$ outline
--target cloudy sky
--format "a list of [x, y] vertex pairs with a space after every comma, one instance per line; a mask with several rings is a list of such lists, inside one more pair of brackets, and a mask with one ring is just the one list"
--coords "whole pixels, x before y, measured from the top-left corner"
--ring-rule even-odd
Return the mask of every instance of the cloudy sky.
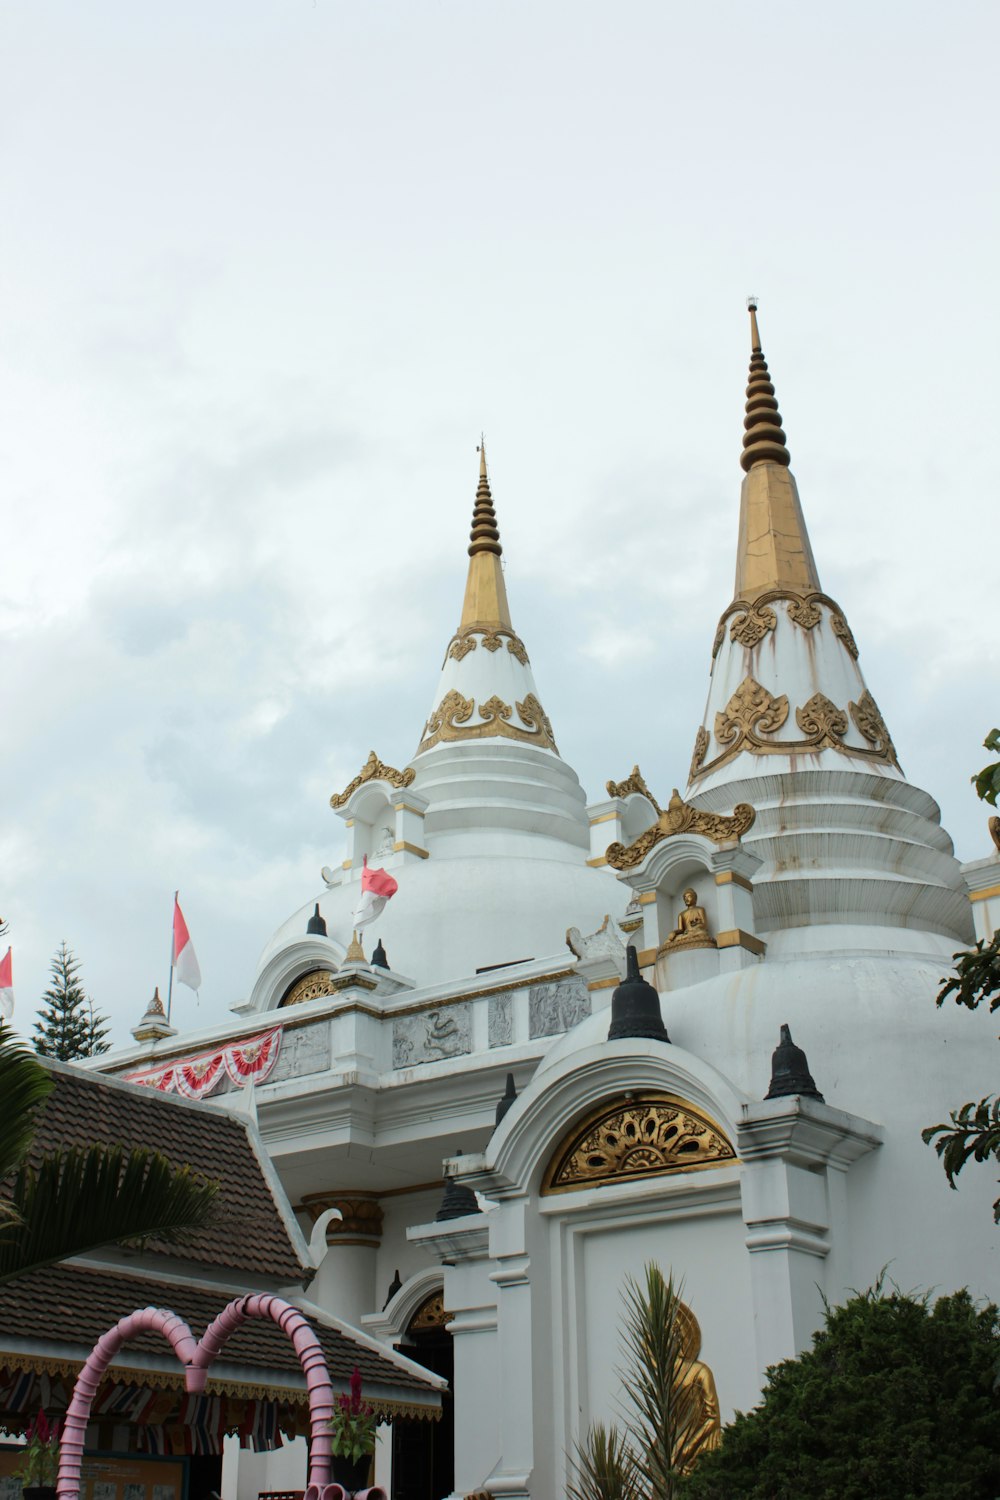
[[205, 975], [200, 1004], [183, 990], [174, 1019], [203, 1026], [248, 992], [264, 938], [319, 886], [318, 868], [341, 858], [340, 825], [326, 805], [374, 748], [396, 765], [412, 755], [461, 602], [479, 430], [486, 431], [513, 613], [562, 748], [593, 798], [638, 760], [655, 789], [683, 782], [704, 697], [715, 620], [731, 596], [748, 345], [745, 295], [753, 291], [824, 587], [844, 606], [909, 777], [935, 794], [962, 859], [986, 855], [985, 817], [968, 784], [986, 730], [1000, 718], [996, 543], [998, 370], [997, 11], [995, 3], [680, 4], [667, 0], [216, 0], [137, 5], [131, 0], [0, 2], [0, 912], [11, 924], [19, 1025], [29, 1027], [53, 949], [65, 937], [121, 1041], [167, 973], [171, 893], [178, 886]]

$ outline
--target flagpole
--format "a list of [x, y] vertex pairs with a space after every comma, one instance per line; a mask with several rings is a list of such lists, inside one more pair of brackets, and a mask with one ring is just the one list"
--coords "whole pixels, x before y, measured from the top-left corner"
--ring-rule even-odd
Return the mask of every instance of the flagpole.
[[169, 1023], [171, 1015], [172, 989], [174, 965], [174, 918], [180, 890], [175, 890], [175, 905], [172, 910], [171, 921], [170, 958], [167, 1005], [167, 1022]]

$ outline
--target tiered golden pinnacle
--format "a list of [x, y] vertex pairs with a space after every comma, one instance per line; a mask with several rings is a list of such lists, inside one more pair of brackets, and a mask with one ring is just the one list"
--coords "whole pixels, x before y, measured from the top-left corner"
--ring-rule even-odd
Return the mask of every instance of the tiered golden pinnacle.
[[496, 515], [492, 500], [487, 473], [485, 443], [483, 439], [480, 446], [480, 465], [479, 482], [476, 494], [468, 553], [470, 557], [483, 552], [493, 553], [499, 557], [502, 553]]
[[756, 303], [751, 300], [749, 307], [751, 320], [752, 352], [746, 402], [745, 433], [740, 463], [747, 473], [758, 462], [770, 462], [789, 467], [790, 460], [775, 393], [761, 349], [756, 317]]
[[485, 441], [480, 444], [480, 470], [468, 550], [470, 560], [462, 613], [458, 634], [462, 636], [472, 629], [494, 631], [502, 629], [514, 635], [504, 583], [498, 527], [487, 475]]

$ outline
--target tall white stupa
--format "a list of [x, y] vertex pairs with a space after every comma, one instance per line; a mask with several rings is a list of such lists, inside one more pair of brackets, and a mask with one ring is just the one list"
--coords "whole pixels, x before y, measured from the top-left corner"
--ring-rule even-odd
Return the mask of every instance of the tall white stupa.
[[[247, 1108], [246, 1077], [271, 1160], [306, 1228], [323, 1217], [330, 1250], [309, 1294], [321, 1307], [448, 1375], [452, 1394], [434, 1442], [402, 1418], [380, 1442], [376, 1475], [391, 1494], [547, 1500], [567, 1492], [570, 1456], [593, 1420], [614, 1420], [621, 1392], [616, 1366], [623, 1280], [653, 1259], [683, 1282], [690, 1369], [701, 1393], [704, 1441], [757, 1398], [769, 1366], [806, 1348], [830, 1303], [888, 1273], [899, 1286], [996, 1294], [998, 1259], [988, 1171], [952, 1193], [920, 1130], [992, 1089], [996, 1039], [988, 1017], [934, 1004], [953, 957], [999, 907], [1000, 853], [961, 869], [932, 797], [908, 782], [843, 609], [821, 589], [753, 307], [735, 589], [715, 632], [706, 712], [675, 702], [696, 729], [691, 767], [639, 766], [590, 804], [562, 756], [509, 610], [485, 452], [481, 453], [463, 610], [412, 758], [371, 756], [331, 804], [347, 829], [345, 857], [267, 943], [247, 998], [199, 1035], [149, 1034], [99, 1066], [160, 1088], [217, 1079], [220, 1104]], [[241, 1457], [235, 1499], [294, 1487], [301, 1452]], [[364, 860], [399, 881], [363, 952], [351, 937]], [[617, 762], [632, 763], [625, 722]]]
[[[483, 443], [468, 551], [468, 572], [459, 626], [446, 646], [438, 686], [411, 760], [399, 769], [385, 764], [373, 751], [359, 775], [330, 801], [347, 828], [347, 854], [339, 870], [324, 869], [326, 889], [318, 898], [319, 911], [338, 956], [346, 957], [364, 859], [391, 872], [400, 888], [373, 929], [395, 968], [425, 985], [554, 952], [571, 924], [596, 926], [608, 912], [623, 913], [629, 895], [593, 862], [586, 799], [575, 771], [559, 754], [553, 729], [534, 680], [527, 648], [513, 628], [501, 559], [502, 552]], [[251, 1003], [254, 1011], [280, 1004], [297, 975], [313, 897], [276, 932], [263, 955]]]

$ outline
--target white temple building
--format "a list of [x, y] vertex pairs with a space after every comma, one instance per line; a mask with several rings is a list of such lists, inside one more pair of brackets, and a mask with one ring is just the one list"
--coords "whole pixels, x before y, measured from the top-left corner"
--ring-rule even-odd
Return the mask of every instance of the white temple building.
[[[262, 1138], [306, 1230], [328, 1208], [340, 1210], [311, 1300], [452, 1379], [453, 1406], [439, 1426], [400, 1423], [379, 1447], [378, 1478], [398, 1500], [491, 1495], [550, 1500], [565, 1495], [568, 1455], [594, 1419], [614, 1417], [621, 1285], [651, 1260], [682, 1279], [709, 1426], [755, 1404], [769, 1366], [805, 1348], [830, 1302], [887, 1274], [901, 1286], [997, 1295], [998, 1252], [989, 1171], [952, 1193], [920, 1130], [994, 1087], [995, 1039], [988, 1017], [934, 1004], [953, 953], [1000, 923], [1000, 853], [960, 868], [932, 797], [907, 781], [842, 607], [822, 591], [753, 310], [734, 591], [705, 654], [712, 667], [706, 706], [675, 704], [692, 721], [692, 764], [637, 767], [590, 804], [561, 750], [508, 605], [485, 451], [475, 500], [464, 601], [424, 726], [400, 725], [396, 768], [375, 755], [330, 803], [347, 830], [346, 858], [272, 935], [236, 1014], [198, 1034], [177, 1035], [155, 1011], [136, 1028], [137, 1046], [100, 1060], [106, 1070], [256, 1111]], [[362, 952], [352, 925], [365, 858], [399, 883]], [[242, 1459], [228, 1489], [241, 1500], [294, 1483], [289, 1451]], [[643, 978], [625, 981], [628, 944]], [[623, 738], [618, 774], [635, 758]]]

